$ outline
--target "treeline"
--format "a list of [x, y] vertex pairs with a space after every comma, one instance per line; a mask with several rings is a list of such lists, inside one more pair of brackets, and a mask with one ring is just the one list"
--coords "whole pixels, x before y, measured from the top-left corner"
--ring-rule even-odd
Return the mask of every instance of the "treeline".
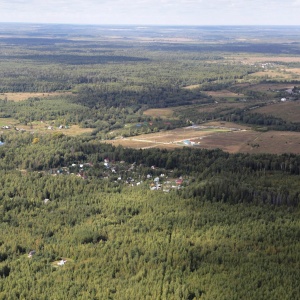
[[251, 112], [244, 110], [240, 109], [233, 112], [232, 112], [230, 116], [228, 115], [221, 118], [224, 121], [228, 121], [247, 124], [251, 125], [255, 125], [259, 126], [264, 127], [270, 130], [287, 131], [300, 131], [300, 123], [296, 123], [287, 121], [277, 117], [270, 115], [258, 113], [249, 113]]

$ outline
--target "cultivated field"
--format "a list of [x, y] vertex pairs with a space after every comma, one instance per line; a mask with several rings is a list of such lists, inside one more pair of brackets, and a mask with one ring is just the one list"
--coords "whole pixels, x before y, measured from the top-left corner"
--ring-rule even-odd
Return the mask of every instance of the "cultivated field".
[[268, 105], [254, 110], [255, 112], [263, 114], [272, 115], [287, 121], [294, 122], [300, 122], [300, 100], [296, 101], [292, 101], [284, 102], [273, 104]]
[[[232, 153], [244, 152], [245, 153], [270, 153], [279, 154], [287, 152], [290, 153], [300, 153], [300, 133], [296, 132], [277, 132], [273, 131], [267, 132], [259, 132], [251, 130], [244, 126], [227, 123], [212, 122], [201, 126], [197, 126], [178, 129], [151, 134], [147, 134], [134, 137], [119, 139], [105, 142], [115, 145], [120, 145], [127, 147], [139, 149], [156, 148], [164, 148], [169, 149], [186, 146], [203, 149], [214, 149], [219, 148], [227, 152]], [[191, 145], [188, 145], [183, 141], [189, 141]]]

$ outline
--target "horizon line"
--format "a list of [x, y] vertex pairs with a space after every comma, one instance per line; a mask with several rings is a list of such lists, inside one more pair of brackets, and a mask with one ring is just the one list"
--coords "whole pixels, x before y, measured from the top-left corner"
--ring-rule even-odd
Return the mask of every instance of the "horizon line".
[[289, 24], [291, 25], [286, 24], [282, 25], [276, 24], [224, 24], [179, 24], [181, 25], [175, 24], [143, 24], [137, 23], [127, 24], [101, 23], [103, 24], [97, 23], [68, 23], [36, 22], [30, 22], [10, 21], [0, 21], [0, 24], [6, 24], [10, 25], [14, 24], [39, 25], [49, 25], [82, 26], [126, 26], [131, 27], [129, 26], [148, 27], [299, 27], [300, 29], [300, 23], [299, 25]]

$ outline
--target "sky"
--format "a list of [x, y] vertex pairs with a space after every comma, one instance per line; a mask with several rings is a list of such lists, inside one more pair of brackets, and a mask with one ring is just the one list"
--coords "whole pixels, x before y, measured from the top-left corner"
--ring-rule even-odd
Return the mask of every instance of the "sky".
[[0, 0], [0, 22], [52, 23], [69, 24], [114, 24], [119, 25], [123, 24], [158, 25], [300, 25], [300, 0]]

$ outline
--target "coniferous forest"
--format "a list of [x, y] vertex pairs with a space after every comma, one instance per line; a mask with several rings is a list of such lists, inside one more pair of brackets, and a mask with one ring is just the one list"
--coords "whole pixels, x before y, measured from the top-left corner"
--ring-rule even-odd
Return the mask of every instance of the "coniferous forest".
[[[0, 299], [187, 299], [299, 299], [300, 259], [300, 146], [292, 153], [283, 151], [279, 154], [229, 153], [222, 150], [189, 146], [167, 149], [160, 147], [141, 149], [112, 145], [108, 142], [118, 135], [138, 135], [144, 133], [161, 132], [211, 120], [235, 122], [239, 125], [264, 125], [263, 130], [298, 132], [300, 118], [268, 115], [252, 109], [273, 106], [285, 96], [292, 105], [298, 105], [298, 78], [261, 78], [261, 65], [240, 63], [234, 56], [271, 57], [277, 61], [269, 69], [284, 63], [279, 58], [288, 49], [295, 58], [299, 53], [298, 44], [281, 44], [273, 41], [274, 30], [267, 31], [260, 43], [231, 42], [241, 35], [256, 36], [256, 28], [242, 32], [232, 29], [220, 36], [219, 28], [207, 30], [155, 28], [144, 32], [128, 27], [119, 40], [104, 38], [107, 28], [82, 27], [80, 33], [68, 26], [61, 26], [62, 37], [56, 34], [57, 27], [48, 25], [26, 29], [27, 35], [14, 35], [16, 25], [1, 25], [0, 74], [0, 211]], [[171, 37], [184, 35], [198, 43], [154, 41], [161, 32]], [[148, 109], [166, 109], [174, 108], [176, 113], [167, 119], [143, 113]], [[221, 92], [225, 89], [232, 93], [230, 97], [216, 98], [208, 91]], [[295, 29], [288, 35], [298, 37], [300, 30]], [[249, 86], [255, 85], [261, 91], [251, 92]], [[293, 92], [280, 87], [293, 84]], [[211, 110], [203, 111], [194, 109], [197, 105]], [[16, 99], [19, 94], [28, 95], [26, 99]], [[205, 41], [197, 41], [199, 32]], [[223, 109], [213, 109], [221, 102]], [[284, 38], [284, 32], [279, 32], [280, 39]], [[233, 103], [235, 109], [227, 109]]]

